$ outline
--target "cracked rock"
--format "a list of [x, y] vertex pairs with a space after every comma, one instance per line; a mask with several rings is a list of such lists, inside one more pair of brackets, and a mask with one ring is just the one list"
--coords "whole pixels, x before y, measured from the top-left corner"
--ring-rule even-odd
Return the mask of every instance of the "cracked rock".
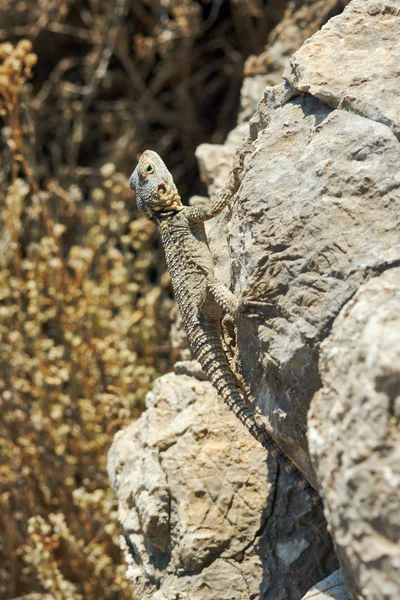
[[[231, 412], [221, 402], [210, 384], [185, 375], [168, 374], [157, 380], [153, 390], [147, 397], [147, 409], [137, 421], [117, 434], [109, 454], [108, 467], [110, 479], [118, 498], [120, 518], [126, 539], [123, 544], [129, 565], [128, 576], [133, 580], [135, 597], [142, 599], [174, 600], [178, 598], [190, 600], [247, 600], [259, 598], [261, 588], [263, 596], [284, 600], [297, 600], [312, 584], [328, 574], [335, 566], [331, 545], [323, 520], [316, 518], [308, 500], [298, 502], [303, 492], [295, 488], [286, 474], [282, 477], [281, 504], [276, 506], [275, 486], [278, 470], [274, 460], [268, 460], [262, 447], [249, 435]], [[304, 556], [312, 556], [312, 561], [304, 561]]]
[[350, 600], [344, 585], [343, 576], [341, 571], [337, 570], [328, 577], [311, 588], [301, 600]]
[[392, 268], [362, 286], [354, 297], [344, 308], [335, 322], [332, 333], [323, 344], [320, 364], [323, 386], [312, 403], [309, 438], [310, 446], [324, 494], [330, 523], [347, 585], [353, 596], [377, 600], [396, 599], [400, 597], [400, 400], [400, 268]]
[[399, 258], [400, 198], [400, 147], [397, 139], [388, 126], [343, 110], [333, 109], [318, 99], [305, 95], [289, 98], [285, 93], [267, 91], [257, 117], [252, 153], [247, 162], [247, 168], [228, 226], [232, 287], [237, 294], [264, 281], [271, 294], [266, 303], [264, 318], [238, 324], [239, 348], [244, 377], [252, 387], [253, 394], [262, 413], [266, 415], [280, 443], [316, 484], [308, 453], [306, 437], [308, 406], [321, 384], [318, 362], [319, 343], [325, 338], [341, 308], [352, 296], [363, 282]]
[[[333, 19], [295, 54], [283, 85], [267, 88], [250, 125], [241, 187], [229, 208], [207, 228], [218, 277], [236, 293], [264, 285], [264, 311], [238, 321], [236, 340], [242, 376], [251, 388], [258, 409], [281, 446], [321, 491], [348, 593], [353, 599], [396, 600], [400, 597], [399, 564], [399, 375], [400, 155], [399, 134], [399, 7], [394, 1], [353, 0], [343, 14]], [[109, 474], [119, 502], [120, 517], [126, 533], [129, 572], [137, 598], [161, 600], [298, 600], [303, 597], [333, 597], [323, 582], [338, 566], [320, 509], [312, 509], [306, 496], [254, 441], [217, 398], [210, 384], [184, 374], [195, 372], [183, 366], [180, 374], [161, 377], [147, 399], [147, 410], [138, 421], [117, 435], [109, 456]], [[203, 177], [214, 192], [222, 186], [216, 164], [227, 170], [234, 146], [199, 149]], [[307, 417], [312, 402], [309, 433], [312, 463], [307, 442]]]
[[353, 0], [341, 15], [334, 18], [300, 48], [291, 59], [290, 66], [284, 73], [284, 77], [294, 89], [308, 93], [333, 107], [344, 108], [358, 114], [383, 123], [390, 127], [400, 137], [400, 80], [399, 73], [400, 51], [400, 7], [398, 1], [366, 0]]

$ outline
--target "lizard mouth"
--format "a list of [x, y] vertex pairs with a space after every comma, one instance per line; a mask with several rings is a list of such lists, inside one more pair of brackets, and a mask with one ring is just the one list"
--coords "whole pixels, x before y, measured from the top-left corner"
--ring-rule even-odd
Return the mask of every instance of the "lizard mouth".
[[136, 192], [136, 188], [138, 180], [138, 175], [137, 177], [136, 169], [132, 174], [129, 182], [130, 188]]
[[141, 201], [137, 199], [137, 207], [139, 211], [139, 212], [143, 213], [149, 218], [151, 218], [152, 214], [152, 210], [151, 209], [146, 202], [142, 201]]

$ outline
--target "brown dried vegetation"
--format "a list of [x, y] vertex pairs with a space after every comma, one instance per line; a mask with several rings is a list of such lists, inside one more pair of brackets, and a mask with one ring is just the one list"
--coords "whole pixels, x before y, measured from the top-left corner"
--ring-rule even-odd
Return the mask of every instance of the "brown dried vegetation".
[[[128, 421], [139, 407], [156, 371], [163, 368], [162, 357], [157, 355], [156, 312], [164, 288], [158, 250], [154, 243], [152, 228], [144, 219], [132, 220], [132, 200], [125, 177], [116, 173], [113, 164], [105, 164], [96, 174], [96, 185], [85, 195], [76, 183], [63, 188], [52, 178], [43, 187], [38, 183], [25, 153], [19, 120], [19, 89], [29, 75], [35, 55], [27, 51], [29, 43], [25, 39], [14, 48], [8, 42], [0, 46], [0, 103], [7, 145], [4, 151], [1, 204], [4, 225], [1, 231], [0, 310], [1, 486], [1, 593], [4, 599], [24, 590], [45, 589], [56, 598], [124, 597], [126, 586], [118, 562], [117, 535], [114, 501], [106, 483], [105, 467], [106, 453], [114, 431]], [[154, 286], [149, 276], [154, 271], [158, 285]]]
[[0, 43], [0, 433], [0, 598], [8, 599], [27, 593], [60, 600], [131, 598], [119, 550], [115, 503], [107, 481], [105, 465], [107, 451], [115, 431], [138, 414], [153, 378], [169, 366], [168, 330], [172, 299], [157, 239], [151, 223], [137, 215], [127, 179], [137, 153], [148, 146], [167, 154], [179, 186], [188, 188], [196, 177], [193, 149], [205, 139], [221, 140], [234, 120], [243, 60], [249, 53], [261, 50], [272, 21], [261, 0], [208, 1], [102, 0], [4, 0], [0, 5], [1, 24]]

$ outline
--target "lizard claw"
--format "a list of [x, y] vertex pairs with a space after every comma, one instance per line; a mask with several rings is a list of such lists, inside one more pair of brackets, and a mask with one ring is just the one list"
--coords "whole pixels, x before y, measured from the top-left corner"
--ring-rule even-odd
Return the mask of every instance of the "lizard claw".
[[256, 318], [265, 314], [265, 308], [272, 305], [268, 300], [271, 295], [276, 292], [278, 288], [269, 288], [265, 282], [260, 282], [255, 285], [253, 289], [243, 291], [239, 301], [238, 314], [251, 318]]

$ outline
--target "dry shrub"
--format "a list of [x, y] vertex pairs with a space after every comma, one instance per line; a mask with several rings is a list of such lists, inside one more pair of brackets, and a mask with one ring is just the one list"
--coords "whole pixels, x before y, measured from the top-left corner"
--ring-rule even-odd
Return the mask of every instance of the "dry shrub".
[[171, 303], [152, 226], [144, 219], [133, 219], [132, 195], [125, 177], [115, 172], [115, 165], [109, 164], [89, 174], [93, 185], [85, 196], [75, 183], [62, 189], [56, 180], [49, 180], [44, 188], [35, 178], [25, 152], [19, 119], [19, 92], [35, 60], [26, 39], [14, 48], [9, 44], [0, 45], [0, 104], [8, 150], [3, 152], [1, 213], [5, 222], [0, 234], [0, 398], [2, 417], [0, 425], [1, 447], [1, 540], [0, 595], [6, 599], [26, 591], [47, 590], [57, 599], [130, 597], [120, 564], [114, 499], [107, 484], [105, 462], [112, 435], [136, 414], [155, 374], [163, 368], [169, 348], [157, 353], [161, 323], [157, 313], [166, 314]]
[[137, 0], [8, 0], [0, 11], [0, 41], [23, 35], [31, 40], [39, 59], [33, 84], [34, 99], [31, 105], [32, 118], [35, 122], [35, 134], [30, 143], [35, 147], [41, 172], [49, 169], [60, 182], [77, 166], [98, 166], [111, 160], [119, 171], [127, 173], [132, 169], [132, 159], [149, 146], [167, 158], [181, 192], [186, 195], [198, 174], [193, 150], [202, 142], [221, 142], [235, 123], [241, 83], [243, 62], [247, 55], [262, 52], [268, 32], [278, 22], [287, 0]]
[[197, 177], [194, 149], [202, 141], [221, 141], [234, 123], [244, 57], [263, 48], [266, 33], [275, 23], [286, 2], [277, 2], [269, 13], [264, 0], [2, 0], [0, 4], [0, 247], [0, 598], [9, 599], [23, 594], [59, 600], [131, 598], [119, 549], [115, 505], [106, 474], [106, 454], [116, 430], [139, 414], [153, 377], [167, 369], [170, 357], [168, 338], [171, 295], [158, 240], [151, 223], [137, 215], [127, 179], [138, 153], [150, 146], [166, 157], [184, 196]]

